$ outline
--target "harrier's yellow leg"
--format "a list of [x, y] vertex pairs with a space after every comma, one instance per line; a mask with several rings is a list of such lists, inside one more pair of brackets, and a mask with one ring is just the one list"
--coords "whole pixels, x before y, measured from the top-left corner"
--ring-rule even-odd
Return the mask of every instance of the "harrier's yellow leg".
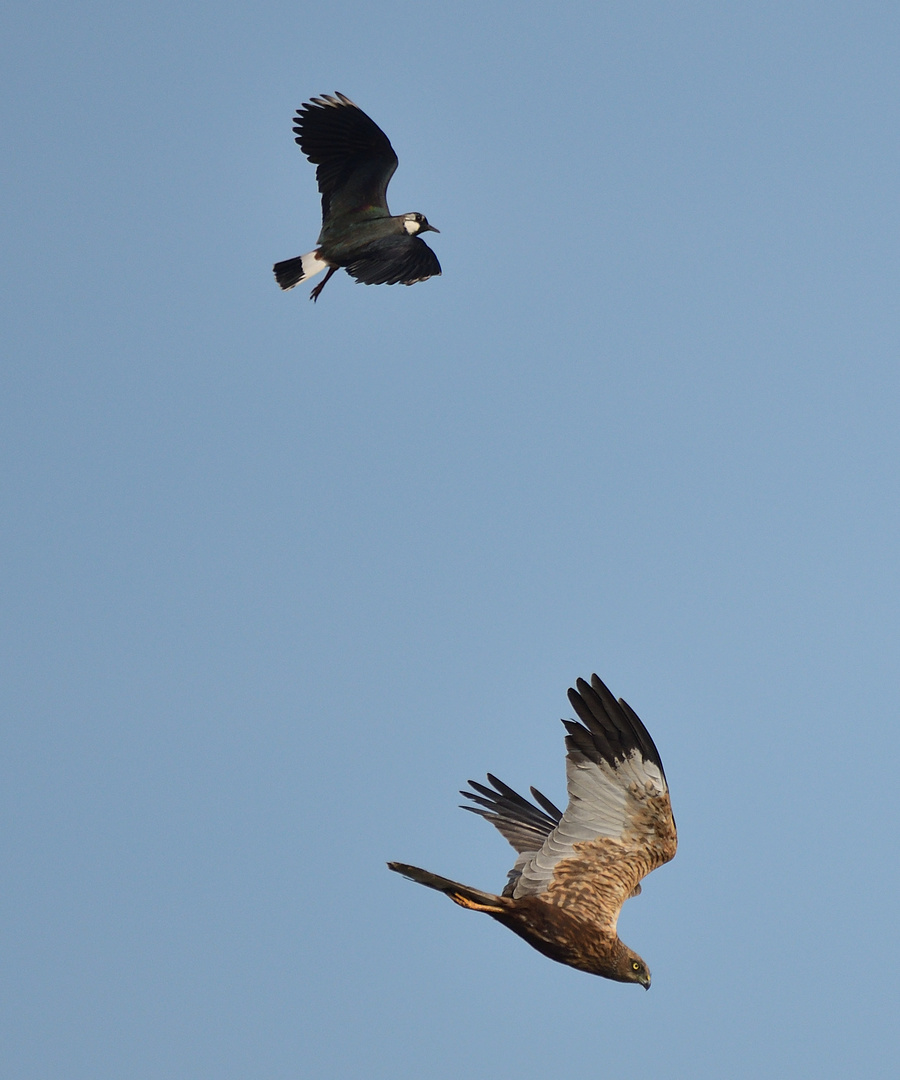
[[495, 905], [480, 904], [473, 900], [468, 898], [460, 893], [452, 892], [446, 893], [455, 903], [466, 908], [487, 913], [499, 913], [503, 911], [502, 907]]

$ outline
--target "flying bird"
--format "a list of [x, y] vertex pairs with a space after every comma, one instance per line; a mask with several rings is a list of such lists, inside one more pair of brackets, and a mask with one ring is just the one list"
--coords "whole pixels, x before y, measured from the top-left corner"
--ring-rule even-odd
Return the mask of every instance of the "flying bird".
[[475, 804], [462, 807], [488, 819], [519, 853], [501, 896], [491, 894], [406, 864], [389, 862], [389, 868], [417, 882], [447, 894], [457, 905], [486, 913], [516, 933], [545, 956], [579, 970], [622, 982], [639, 983], [649, 990], [651, 974], [643, 960], [617, 937], [617, 919], [625, 900], [640, 893], [642, 878], [675, 856], [677, 840], [666, 779], [658, 751], [640, 719], [624, 700], [617, 700], [595, 674], [589, 684], [580, 678], [567, 696], [581, 722], [564, 719], [568, 804], [564, 813], [532, 786], [534, 805], [489, 773], [490, 787], [470, 780], [471, 791], [459, 792]]
[[442, 273], [437, 257], [417, 234], [429, 231], [440, 232], [419, 212], [391, 216], [385, 194], [399, 161], [385, 133], [349, 98], [338, 92], [334, 96], [324, 95], [302, 105], [295, 117], [295, 140], [310, 162], [317, 166], [316, 176], [322, 199], [322, 227], [315, 251], [274, 264], [275, 280], [285, 291], [327, 269], [327, 275], [312, 291], [310, 297], [314, 302], [332, 275], [342, 267], [361, 284], [412, 284]]

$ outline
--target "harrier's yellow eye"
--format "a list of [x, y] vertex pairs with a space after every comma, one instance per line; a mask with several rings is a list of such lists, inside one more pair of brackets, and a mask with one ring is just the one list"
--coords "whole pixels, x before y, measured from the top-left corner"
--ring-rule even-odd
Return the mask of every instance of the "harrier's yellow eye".
[[632, 966], [634, 971], [639, 971], [641, 966], [638, 962], [633, 962]]

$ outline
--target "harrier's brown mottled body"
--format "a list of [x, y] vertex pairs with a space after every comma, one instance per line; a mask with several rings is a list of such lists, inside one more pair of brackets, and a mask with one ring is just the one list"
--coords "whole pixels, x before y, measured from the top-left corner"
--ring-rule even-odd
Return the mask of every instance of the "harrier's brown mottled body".
[[566, 728], [568, 805], [564, 814], [532, 787], [537, 807], [489, 774], [490, 787], [470, 781], [473, 792], [461, 792], [477, 805], [464, 807], [491, 820], [519, 854], [502, 896], [483, 892], [406, 864], [388, 863], [390, 868], [422, 884], [446, 893], [455, 903], [489, 914], [550, 958], [589, 973], [650, 987], [650, 975], [642, 959], [620, 941], [615, 927], [624, 900], [641, 892], [640, 880], [675, 855], [677, 838], [663, 767], [655, 745], [638, 717], [623, 700], [618, 702], [595, 674], [590, 685], [580, 679], [568, 696], [582, 723], [563, 721]]

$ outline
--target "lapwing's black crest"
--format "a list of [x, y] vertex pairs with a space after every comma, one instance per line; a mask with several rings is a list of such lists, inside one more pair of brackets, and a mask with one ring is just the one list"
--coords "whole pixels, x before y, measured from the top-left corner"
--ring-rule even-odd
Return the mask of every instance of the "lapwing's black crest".
[[315, 301], [334, 272], [342, 266], [358, 282], [366, 284], [412, 284], [442, 273], [437, 257], [417, 234], [428, 231], [439, 232], [418, 212], [392, 216], [387, 205], [386, 190], [399, 162], [386, 134], [350, 99], [339, 92], [311, 99], [299, 109], [295, 118], [296, 141], [310, 162], [316, 165], [316, 178], [322, 198], [322, 228], [314, 252], [275, 264], [274, 273], [279, 286], [286, 291], [327, 268], [327, 276], [310, 293]]

